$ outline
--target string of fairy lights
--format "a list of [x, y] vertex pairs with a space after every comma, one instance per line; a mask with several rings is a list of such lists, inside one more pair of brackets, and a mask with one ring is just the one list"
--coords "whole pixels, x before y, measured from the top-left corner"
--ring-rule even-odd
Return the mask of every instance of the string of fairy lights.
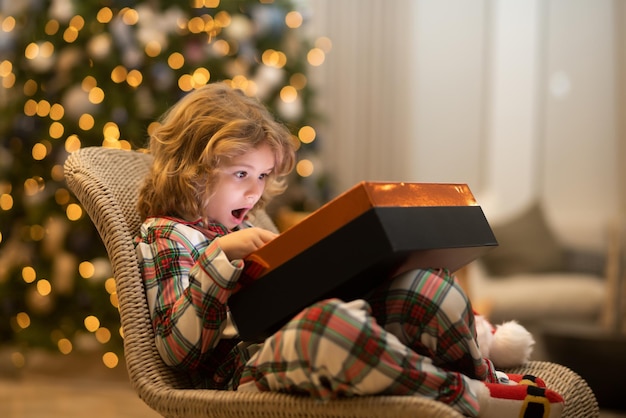
[[[112, 119], [99, 124], [97, 108], [107, 101], [110, 87], [95, 75], [88, 75], [80, 80], [79, 86], [67, 94], [80, 99], [80, 109], [70, 108], [63, 101], [53, 102], [37, 96], [46, 86], [35, 77], [22, 81], [18, 79], [19, 66], [17, 60], [26, 59], [31, 66], [44, 70], [49, 69], [56, 61], [59, 44], [44, 38], [27, 43], [22, 56], [0, 61], [0, 81], [4, 90], [0, 95], [0, 104], [8, 100], [8, 96], [19, 94], [24, 98], [23, 115], [47, 123], [47, 136], [39, 139], [29, 150], [33, 165], [45, 160], [51, 155], [54, 145], [61, 141], [66, 152], [70, 153], [82, 148], [81, 134], [68, 129], [68, 123], [75, 123], [81, 131], [93, 134], [95, 129], [101, 129], [101, 146], [130, 150], [133, 146], [124, 136], [122, 127]], [[223, 31], [242, 30], [236, 17], [225, 10], [211, 12], [220, 6], [220, 0], [192, 0], [192, 7], [207, 11], [191, 17], [181, 15], [177, 17], [175, 31], [179, 34], [204, 34], [213, 54], [220, 56], [231, 56], [238, 45], [232, 39], [228, 41], [219, 36]], [[210, 67], [199, 65], [189, 71], [180, 73], [188, 60], [182, 51], [169, 51], [165, 57], [167, 39], [156, 36], [145, 41], [142, 53], [149, 58], [162, 57], [172, 74], [176, 74], [175, 82], [181, 92], [187, 92], [213, 81]], [[79, 336], [69, 336], [59, 329], [52, 330], [50, 337], [60, 352], [67, 355], [74, 350], [77, 339], [88, 337], [90, 341], [105, 344], [111, 340], [113, 333], [119, 333], [123, 338], [123, 329], [108, 329], [95, 314], [84, 317], [84, 327]], [[62, 35], [65, 46], [75, 43], [84, 31], [90, 31], [90, 24], [83, 15], [75, 14], [66, 23], [51, 17], [45, 24], [42, 33], [49, 37]], [[41, 276], [33, 265], [26, 265], [21, 268], [21, 280], [33, 287], [30, 296], [33, 305], [44, 305], [55, 289], [53, 281]], [[115, 282], [106, 266], [94, 260], [83, 260], [77, 264], [78, 273], [85, 281], [104, 276], [102, 282], [112, 306], [118, 308]], [[117, 10], [104, 6], [97, 11], [96, 20], [101, 25], [121, 24], [130, 27], [141, 24], [141, 15], [136, 8], [126, 7]], [[308, 85], [308, 77], [299, 71], [291, 75], [285, 85], [280, 88], [278, 109], [284, 108], [288, 119], [290, 105], [296, 105], [301, 91]], [[141, 69], [119, 64], [107, 75], [114, 84], [139, 89], [147, 78]], [[73, 202], [70, 192], [64, 187], [58, 187], [54, 194], [54, 201], [61, 207], [68, 221], [74, 222], [86, 217], [81, 206]], [[327, 37], [317, 38], [305, 56], [308, 64], [313, 67], [322, 65], [333, 44]], [[252, 97], [262, 94], [263, 84], [246, 74], [237, 74], [224, 80]], [[282, 69], [288, 64], [288, 54], [284, 51], [268, 48], [260, 54], [261, 65], [268, 69]], [[93, 59], [111, 52], [111, 38], [106, 32], [92, 36], [87, 46], [88, 52]], [[23, 179], [23, 194], [33, 198], [46, 189], [46, 179], [39, 174]], [[9, 212], [14, 208], [15, 200], [11, 183], [0, 179], [0, 211]], [[20, 20], [14, 16], [0, 14], [0, 36], [9, 36], [20, 30]], [[305, 124], [296, 130], [293, 141], [300, 145], [309, 144], [316, 140], [317, 133], [314, 127]], [[22, 311], [11, 317], [11, 326], [16, 333], [30, 328], [32, 320], [30, 312]], [[315, 163], [305, 156], [297, 161], [296, 172], [301, 177], [311, 176], [315, 170]], [[304, 19], [299, 11], [289, 11], [284, 18], [284, 24], [291, 29], [300, 28]], [[44, 240], [48, 229], [45, 225], [34, 224], [28, 226], [29, 240], [38, 241]], [[115, 368], [120, 360], [113, 351], [106, 351], [101, 358], [106, 367]], [[50, 173], [50, 181], [64, 182], [62, 164], [53, 164]], [[10, 356], [15, 367], [22, 367], [25, 362], [24, 354], [17, 350]], [[274, 0], [258, 0], [262, 4], [269, 4]], [[157, 121], [147, 127], [149, 133]], [[4, 243], [0, 231], [0, 246]]]

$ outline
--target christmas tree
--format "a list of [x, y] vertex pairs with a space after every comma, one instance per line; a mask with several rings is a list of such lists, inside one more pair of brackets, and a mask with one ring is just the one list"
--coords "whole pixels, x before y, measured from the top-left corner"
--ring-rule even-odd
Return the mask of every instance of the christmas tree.
[[[295, 190], [309, 187], [315, 146], [314, 113], [311, 106], [313, 94], [306, 71], [324, 61], [328, 40], [307, 41], [302, 29], [305, 13], [287, 0], [192, 0], [185, 2], [126, 0], [92, 1], [66, 0], [32, 0], [21, 2], [3, 2], [0, 6], [0, 109], [0, 340], [15, 348], [14, 363], [19, 366], [22, 353], [32, 347], [51, 347], [66, 354], [82, 348], [106, 350], [105, 363], [114, 368], [122, 346], [115, 288], [108, 259], [95, 228], [65, 184], [62, 167], [67, 154], [81, 147], [98, 146], [133, 149], [144, 147], [152, 123], [182, 95], [209, 82], [223, 80], [264, 102], [292, 131], [300, 145]], [[309, 192], [299, 192], [288, 204], [296, 208], [305, 205]]]

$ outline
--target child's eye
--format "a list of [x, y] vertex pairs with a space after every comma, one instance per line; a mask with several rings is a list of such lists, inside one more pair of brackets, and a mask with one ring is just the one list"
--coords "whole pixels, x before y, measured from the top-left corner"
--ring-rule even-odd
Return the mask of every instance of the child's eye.
[[269, 175], [268, 173], [264, 173], [260, 175], [259, 178], [261, 180], [265, 180]]
[[245, 178], [247, 176], [247, 172], [243, 171], [237, 171], [235, 174], [236, 177], [239, 178]]

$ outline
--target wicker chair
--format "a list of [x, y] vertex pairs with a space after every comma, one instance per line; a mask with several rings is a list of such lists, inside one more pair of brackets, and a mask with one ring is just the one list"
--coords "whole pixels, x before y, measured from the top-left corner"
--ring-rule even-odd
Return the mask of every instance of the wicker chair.
[[[462, 417], [459, 413], [442, 403], [416, 396], [372, 396], [326, 402], [279, 393], [241, 393], [234, 391], [223, 391], [190, 389], [190, 384], [184, 376], [163, 363], [154, 345], [154, 337], [137, 258], [132, 241], [142, 221], [135, 208], [139, 184], [149, 169], [151, 157], [144, 153], [97, 147], [88, 147], [70, 154], [65, 163], [65, 177], [70, 190], [74, 193], [95, 225], [106, 247], [112, 264], [117, 287], [121, 324], [125, 333], [124, 347], [127, 370], [132, 384], [141, 399], [150, 407], [165, 417], [410, 417]], [[581, 377], [566, 367], [549, 362], [531, 362], [525, 366], [509, 371], [516, 373], [530, 373], [543, 377], [548, 385], [563, 395], [566, 400], [565, 417], [599, 417], [598, 406], [593, 392]], [[271, 228], [273, 224], [267, 219], [259, 221]]]

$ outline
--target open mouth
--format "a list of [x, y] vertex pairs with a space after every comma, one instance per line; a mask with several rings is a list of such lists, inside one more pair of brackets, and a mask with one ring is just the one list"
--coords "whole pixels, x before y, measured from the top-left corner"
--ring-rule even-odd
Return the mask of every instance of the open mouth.
[[232, 211], [231, 212], [232, 216], [241, 222], [244, 218], [248, 210], [247, 208], [240, 208]]

